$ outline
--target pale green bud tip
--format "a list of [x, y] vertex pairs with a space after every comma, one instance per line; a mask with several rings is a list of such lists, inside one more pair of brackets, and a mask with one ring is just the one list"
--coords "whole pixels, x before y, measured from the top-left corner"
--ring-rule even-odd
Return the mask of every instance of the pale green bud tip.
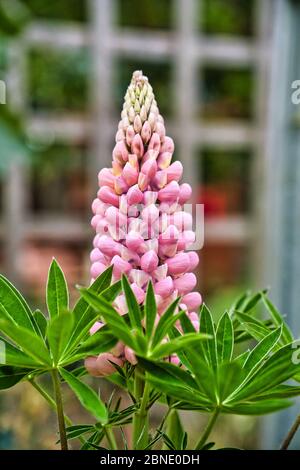
[[131, 82], [126, 92], [124, 100], [123, 110], [121, 114], [122, 120], [120, 126], [124, 131], [135, 122], [138, 127], [148, 120], [150, 113], [152, 117], [156, 121], [159, 115], [158, 107], [155, 99], [152, 87], [149, 82], [148, 78], [140, 71], [135, 71], [132, 76]]

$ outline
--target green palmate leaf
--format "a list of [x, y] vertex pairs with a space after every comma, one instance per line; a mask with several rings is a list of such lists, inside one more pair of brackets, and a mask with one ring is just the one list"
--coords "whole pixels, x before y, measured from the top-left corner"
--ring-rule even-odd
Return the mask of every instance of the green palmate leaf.
[[158, 359], [163, 358], [187, 349], [190, 345], [197, 345], [203, 340], [210, 338], [210, 336], [205, 334], [199, 333], [188, 333], [183, 336], [178, 336], [177, 338], [173, 339], [167, 343], [162, 344], [155, 347], [151, 353], [151, 359]]
[[35, 322], [30, 309], [24, 298], [22, 296], [17, 290], [4, 276], [0, 275], [0, 318], [5, 315], [5, 319], [9, 315], [14, 321], [17, 324], [32, 331], [36, 330]]
[[149, 340], [152, 336], [153, 331], [157, 312], [157, 308], [155, 298], [153, 286], [152, 282], [150, 281], [148, 285], [147, 290], [145, 303], [145, 307], [146, 329], [146, 335]]
[[235, 362], [229, 363], [224, 363], [219, 366], [217, 375], [218, 379], [217, 393], [220, 403], [221, 403], [236, 390], [243, 380], [246, 374], [241, 365]]
[[239, 297], [237, 299], [233, 304], [230, 310], [232, 311], [237, 310], [242, 310], [244, 305], [245, 305], [246, 300], [249, 298], [249, 292], [245, 292], [247, 293], [244, 293]]
[[41, 337], [44, 338], [46, 334], [47, 324], [47, 320], [43, 314], [39, 309], [38, 309], [33, 312], [33, 316], [38, 327], [38, 331]]
[[141, 329], [142, 327], [141, 322], [142, 318], [141, 311], [135, 296], [133, 292], [125, 275], [123, 275], [122, 278], [122, 287], [125, 295], [130, 321], [132, 328]]
[[136, 345], [133, 337], [130, 330], [125, 321], [123, 317], [118, 314], [111, 305], [100, 296], [97, 296], [95, 293], [83, 288], [80, 290], [81, 294], [88, 303], [105, 319], [106, 323], [110, 326], [112, 331], [115, 336], [133, 349], [135, 349]]
[[295, 375], [300, 369], [300, 365], [293, 362], [293, 354], [295, 350], [292, 343], [281, 348], [269, 357], [261, 367], [253, 374], [248, 374], [247, 378], [242, 383], [231, 395], [230, 400], [231, 401], [250, 399], [258, 394], [260, 394], [281, 384]]
[[207, 410], [210, 404], [208, 398], [199, 392], [197, 385], [191, 376], [186, 372], [177, 367], [167, 363], [159, 363], [147, 360], [143, 358], [139, 357], [139, 363], [149, 374], [147, 379], [156, 389], [165, 394], [178, 400], [182, 400], [191, 402], [200, 406]]
[[147, 379], [152, 386], [161, 393], [162, 393], [179, 401], [179, 403], [175, 405], [176, 408], [181, 409], [185, 409], [180, 406], [181, 401], [183, 403], [188, 402], [189, 405], [192, 404], [199, 410], [206, 411], [211, 411], [213, 408], [210, 402], [198, 392], [194, 392], [187, 387], [183, 385], [172, 382], [170, 383], [152, 375]]
[[0, 390], [6, 389], [10, 388], [19, 382], [28, 374], [28, 370], [20, 368], [21, 367], [14, 367], [6, 365], [1, 365], [0, 368]]
[[108, 417], [108, 413], [104, 403], [100, 399], [92, 388], [82, 382], [76, 377], [64, 369], [60, 369], [59, 371], [64, 380], [66, 381], [77, 397], [82, 405], [87, 410], [102, 424], [106, 424]]
[[229, 315], [226, 311], [218, 323], [216, 335], [217, 343], [217, 348], [218, 360], [219, 364], [230, 361], [232, 357], [234, 342], [234, 334], [232, 322]]
[[285, 343], [289, 343], [293, 341], [293, 336], [288, 327], [283, 320], [283, 319], [280, 313], [269, 299], [264, 295], [263, 296], [263, 301], [275, 324], [275, 325], [280, 326], [282, 325], [282, 339], [283, 339]]
[[64, 312], [59, 315], [52, 318], [49, 323], [47, 329], [47, 336], [54, 365], [59, 364], [70, 338], [72, 332], [73, 326], [73, 315], [69, 312]]
[[179, 312], [179, 314], [175, 315], [174, 314], [180, 299], [178, 298], [173, 302], [161, 316], [155, 331], [152, 342], [152, 346], [153, 348], [162, 341], [162, 339], [166, 336], [173, 325], [181, 316], [185, 312]]
[[282, 328], [280, 327], [269, 334], [258, 343], [255, 347], [249, 354], [243, 365], [243, 369], [248, 373], [252, 372], [260, 366], [268, 355], [273, 349], [278, 342], [281, 336], [282, 332]]
[[122, 285], [121, 281], [117, 281], [117, 282], [110, 286], [105, 289], [101, 292], [101, 296], [108, 302], [112, 303], [122, 290]]
[[[182, 364], [188, 369], [190, 368], [190, 365], [185, 353], [181, 350], [176, 353]], [[170, 339], [174, 339], [182, 336], [182, 334], [174, 325], [169, 332], [169, 337]], [[183, 318], [187, 318], [192, 327], [191, 333], [195, 333], [195, 331], [196, 331], [190, 321], [186, 315], [184, 315], [180, 318], [180, 322]], [[193, 349], [196, 349], [195, 344], [193, 344]], [[183, 329], [183, 333], [185, 333], [185, 331]], [[187, 334], [189, 334], [190, 333], [186, 333]]]
[[[90, 286], [88, 290], [99, 294], [109, 287], [111, 283], [113, 266], [111, 266], [101, 274]], [[75, 319], [75, 324], [81, 319], [85, 317], [87, 310], [92, 310], [89, 304], [84, 298], [80, 297], [73, 310], [74, 315]]]
[[241, 369], [250, 352], [250, 351], [249, 347], [248, 349], [239, 355], [235, 357], [232, 361], [232, 363], [238, 364], [241, 367]]
[[153, 375], [158, 377], [161, 379], [171, 383], [172, 382], [183, 385], [187, 386], [195, 390], [199, 390], [197, 384], [191, 374], [176, 366], [167, 362], [160, 362], [139, 357], [139, 362], [147, 371]]
[[216, 370], [212, 369], [203, 356], [203, 354], [199, 354], [198, 350], [194, 350], [191, 348], [186, 352], [186, 356], [189, 362], [191, 372], [193, 373], [199, 389], [207, 398], [214, 406], [219, 403], [218, 390], [218, 378], [216, 374]]
[[235, 312], [235, 315], [237, 319], [240, 323], [243, 328], [248, 332], [250, 336], [258, 341], [262, 339], [270, 333], [270, 329], [265, 326], [264, 323], [256, 319], [255, 319], [249, 315], [239, 312]]
[[40, 362], [34, 359], [15, 347], [11, 344], [4, 338], [0, 337], [0, 342], [4, 347], [1, 356], [3, 355], [3, 359], [2, 357], [1, 360], [5, 365], [26, 368], [31, 369], [40, 368], [41, 366]]
[[215, 329], [212, 317], [210, 312], [204, 303], [202, 305], [200, 315], [201, 332], [207, 334], [212, 338], [206, 340], [201, 343], [201, 347], [204, 356], [209, 366], [215, 369], [217, 365], [217, 347]]
[[[90, 329], [99, 316], [98, 312], [81, 296], [79, 300], [76, 304], [73, 311], [74, 321], [74, 329], [67, 349], [70, 350], [78, 345], [83, 338], [88, 335]], [[112, 267], [110, 267], [98, 277], [88, 289], [88, 291], [103, 295], [108, 302], [112, 302], [119, 292], [121, 287], [121, 283], [120, 281], [110, 287], [110, 285], [112, 274]]]
[[29, 330], [25, 328], [12, 323], [5, 320], [0, 320], [0, 330], [7, 336], [27, 354], [36, 361], [40, 365], [48, 366], [51, 365], [51, 360], [49, 352], [46, 347], [44, 342], [36, 333]]
[[169, 450], [175, 451], [177, 450], [174, 443], [169, 436], [165, 433], [159, 430], [158, 431], [158, 432], [161, 436], [163, 440], [164, 443]]
[[60, 362], [65, 365], [71, 362], [74, 362], [91, 355], [96, 355], [110, 350], [114, 347], [118, 340], [108, 331], [102, 331], [100, 330], [95, 333], [86, 340], [75, 350], [70, 354], [66, 354]]
[[180, 318], [180, 324], [182, 328], [184, 334], [190, 333], [194, 333], [196, 331], [191, 321], [190, 320], [187, 315], [182, 315]]
[[62, 270], [59, 265], [55, 259], [53, 259], [48, 273], [47, 292], [46, 299], [47, 297], [47, 304], [50, 317], [54, 317], [61, 314], [63, 312], [68, 308], [69, 299], [68, 290], [65, 278]]
[[243, 307], [243, 312], [245, 313], [249, 312], [259, 303], [262, 298], [263, 292], [259, 292], [255, 294], [245, 303], [245, 304]]
[[183, 427], [179, 414], [177, 410], [172, 410], [168, 422], [168, 435], [171, 440], [174, 444], [176, 450], [184, 450], [186, 446], [185, 447], [186, 441], [186, 434]]
[[66, 428], [67, 438], [69, 440], [74, 439], [87, 433], [95, 431], [95, 427], [92, 425], [84, 425], [80, 424], [82, 425], [76, 425]]
[[227, 413], [241, 415], [261, 415], [275, 412], [289, 407], [293, 404], [291, 401], [284, 399], [273, 399], [269, 400], [268, 399], [260, 401], [249, 401], [249, 402], [233, 404], [232, 406], [222, 406], [222, 413]]
[[215, 446], [215, 442], [209, 442], [207, 443], [198, 450], [210, 450]]
[[256, 397], [258, 401], [261, 397], [261, 399], [274, 399], [289, 398], [293, 397], [300, 396], [300, 387], [298, 386], [286, 385], [282, 384], [284, 385], [279, 385]]

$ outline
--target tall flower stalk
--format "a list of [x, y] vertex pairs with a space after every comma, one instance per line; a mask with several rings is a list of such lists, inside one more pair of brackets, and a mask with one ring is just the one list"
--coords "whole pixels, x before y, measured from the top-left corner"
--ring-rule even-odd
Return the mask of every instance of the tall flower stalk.
[[[143, 303], [148, 282], [152, 280], [156, 297], [158, 319], [177, 296], [182, 296], [179, 308], [186, 311], [195, 328], [199, 330], [199, 320], [196, 312], [202, 301], [200, 294], [192, 291], [196, 285], [196, 276], [192, 271], [197, 267], [199, 260], [197, 253], [193, 251], [187, 251], [195, 240], [195, 234], [192, 229], [192, 216], [183, 207], [192, 195], [192, 188], [188, 183], [179, 184], [184, 170], [180, 161], [172, 161], [174, 143], [171, 137], [167, 136], [163, 118], [160, 114], [151, 85], [141, 71], [135, 71], [126, 93], [121, 117], [116, 135], [116, 143], [112, 153], [112, 167], [102, 169], [98, 174], [99, 190], [92, 206], [94, 215], [91, 223], [96, 232], [91, 253], [91, 277], [95, 280], [108, 266], [113, 265], [113, 277], [116, 282], [123, 273], [127, 275], [134, 293], [139, 303]], [[89, 371], [94, 375], [106, 375], [114, 372], [113, 361], [119, 366], [123, 366], [125, 359], [135, 364], [135, 356], [128, 347], [119, 344], [112, 352], [87, 359], [86, 364]], [[122, 293], [115, 301], [115, 307], [121, 315], [127, 312], [126, 298]], [[169, 360], [175, 364], [179, 361], [175, 354]], [[91, 331], [94, 332], [101, 327], [101, 323], [97, 323]]]

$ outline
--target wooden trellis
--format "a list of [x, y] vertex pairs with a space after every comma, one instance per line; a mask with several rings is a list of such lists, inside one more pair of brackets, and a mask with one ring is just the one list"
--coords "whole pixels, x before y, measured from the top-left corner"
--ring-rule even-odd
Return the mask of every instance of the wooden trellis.
[[[111, 156], [111, 144], [117, 121], [113, 115], [112, 77], [115, 58], [124, 55], [152, 60], [165, 59], [173, 64], [175, 75], [173, 84], [176, 106], [174, 119], [167, 123], [168, 132], [175, 137], [179, 156], [185, 166], [185, 180], [195, 185], [197, 172], [193, 155], [196, 149], [206, 146], [252, 149], [253, 153], [253, 180], [252, 194], [257, 197], [263, 184], [264, 153], [265, 101], [264, 93], [268, 79], [269, 67], [268, 52], [273, 4], [272, 0], [256, 1], [255, 36], [250, 39], [235, 37], [206, 36], [197, 31], [194, 19], [201, 14], [201, 0], [174, 0], [175, 28], [170, 32], [138, 32], [133, 29], [121, 29], [116, 26], [115, 15], [115, 2], [111, 0], [89, 0], [90, 21], [87, 26], [76, 26], [58, 22], [54, 25], [46, 22], [31, 24], [11, 49], [11, 60], [8, 85], [17, 110], [27, 113], [27, 129], [31, 134], [42, 138], [50, 133], [67, 141], [90, 139], [93, 143], [93, 153], [88, 163], [91, 188], [95, 188], [95, 177], [97, 170], [109, 163]], [[27, 50], [36, 45], [59, 49], [74, 49], [84, 46], [91, 48], [93, 71], [90, 82], [92, 117], [90, 121], [59, 116], [44, 118], [25, 109], [27, 100], [26, 73]], [[89, 228], [79, 220], [69, 219], [60, 215], [41, 218], [30, 213], [26, 204], [29, 191], [27, 174], [24, 166], [14, 163], [8, 173], [5, 194], [5, 223], [2, 228], [7, 270], [14, 280], [18, 277], [20, 257], [26, 238], [42, 239], [46, 236], [54, 240], [85, 239], [89, 234]], [[215, 64], [231, 68], [246, 66], [252, 68], [255, 79], [255, 123], [209, 124], [194, 119], [196, 98], [197, 72], [205, 64]], [[246, 244], [255, 247], [253, 260], [261, 255], [257, 249], [262, 215], [259, 203], [251, 216], [236, 216], [223, 219], [211, 219], [205, 223], [205, 240], [222, 242]]]
[[[206, 241], [244, 244], [252, 249], [252, 266], [253, 282], [260, 286], [273, 281], [275, 296], [281, 307], [285, 306], [292, 326], [299, 329], [299, 242], [299, 198], [297, 190], [300, 178], [299, 161], [299, 138], [287, 139], [286, 122], [290, 122], [291, 114], [286, 105], [289, 99], [287, 94], [291, 52], [297, 46], [296, 33], [299, 28], [300, 14], [296, 7], [297, 2], [290, 0], [255, 0], [255, 34], [253, 38], [206, 36], [197, 30], [194, 19], [201, 14], [201, 0], [174, 0], [175, 27], [170, 31], [140, 31], [116, 27], [116, 2], [112, 0], [89, 0], [90, 22], [86, 25], [76, 26], [57, 21], [55, 25], [45, 22], [31, 24], [20, 38], [11, 46], [9, 74], [6, 80], [10, 102], [18, 112], [26, 112], [28, 132], [42, 138], [50, 133], [67, 142], [92, 141], [93, 150], [87, 163], [91, 189], [95, 188], [97, 171], [111, 161], [111, 144], [117, 123], [113, 108], [113, 76], [115, 59], [122, 56], [154, 61], [166, 61], [174, 65], [173, 96], [177, 97], [174, 117], [167, 124], [168, 133], [175, 137], [179, 157], [185, 165], [185, 181], [197, 185], [194, 152], [201, 147], [246, 148], [252, 150], [252, 200], [254, 209], [250, 215], [210, 219], [205, 223]], [[86, 46], [91, 50], [93, 70], [90, 81], [91, 111], [89, 120], [68, 116], [42, 117], [26, 110], [27, 97], [26, 70], [27, 52], [35, 45], [49, 47], [59, 50], [80, 48]], [[15, 160], [7, 173], [4, 196], [4, 221], [0, 228], [0, 235], [3, 239], [7, 271], [12, 279], [17, 279], [22, 251], [26, 239], [83, 240], [90, 236], [89, 227], [79, 219], [57, 216], [42, 217], [30, 213], [26, 204], [29, 191], [27, 169]], [[250, 67], [254, 74], [254, 123], [237, 122], [225, 124], [216, 124], [194, 119], [195, 114], [197, 81], [201, 79], [201, 67], [209, 64], [229, 68]], [[280, 427], [275, 417], [265, 433], [265, 441], [270, 448], [279, 441]], [[285, 186], [283, 175], [294, 175], [293, 186]], [[286, 413], [279, 416], [286, 424], [291, 415]], [[282, 266], [289, 275], [282, 278]], [[290, 79], [300, 79], [299, 69], [297, 75]], [[271, 111], [266, 110], [271, 102]]]

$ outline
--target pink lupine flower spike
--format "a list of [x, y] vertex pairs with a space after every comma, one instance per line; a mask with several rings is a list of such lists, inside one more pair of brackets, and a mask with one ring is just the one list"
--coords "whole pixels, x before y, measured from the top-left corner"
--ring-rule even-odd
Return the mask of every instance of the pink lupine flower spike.
[[[191, 229], [192, 222], [190, 214], [184, 211], [183, 206], [191, 196], [192, 190], [189, 184], [180, 182], [183, 172], [182, 164], [178, 161], [172, 162], [174, 143], [172, 139], [166, 135], [164, 120], [160, 114], [149, 80], [140, 71], [136, 71], [127, 90], [116, 137], [116, 143], [112, 153], [112, 167], [102, 169], [98, 174], [99, 190], [92, 206], [94, 215], [91, 223], [96, 233], [91, 254], [91, 276], [92, 280], [101, 274], [109, 265], [114, 265], [113, 280], [119, 280], [123, 272], [127, 275], [139, 303], [144, 301], [146, 288], [149, 280], [153, 282], [159, 316], [163, 313], [170, 303], [178, 296], [182, 296], [180, 308], [186, 310], [195, 328], [199, 330], [199, 321], [195, 311], [202, 302], [200, 293], [192, 292], [196, 285], [196, 276], [192, 273], [199, 261], [197, 254], [191, 251], [185, 251], [193, 244], [195, 237]], [[86, 367], [92, 375], [100, 376], [114, 373], [111, 361], [122, 367], [125, 360], [136, 363], [134, 352], [118, 343], [118, 348], [110, 352], [86, 360]], [[114, 306], [122, 316], [127, 311], [125, 298], [122, 293], [115, 301]], [[178, 359], [172, 355], [171, 362], [178, 363]], [[92, 333], [102, 326], [98, 322]]]

